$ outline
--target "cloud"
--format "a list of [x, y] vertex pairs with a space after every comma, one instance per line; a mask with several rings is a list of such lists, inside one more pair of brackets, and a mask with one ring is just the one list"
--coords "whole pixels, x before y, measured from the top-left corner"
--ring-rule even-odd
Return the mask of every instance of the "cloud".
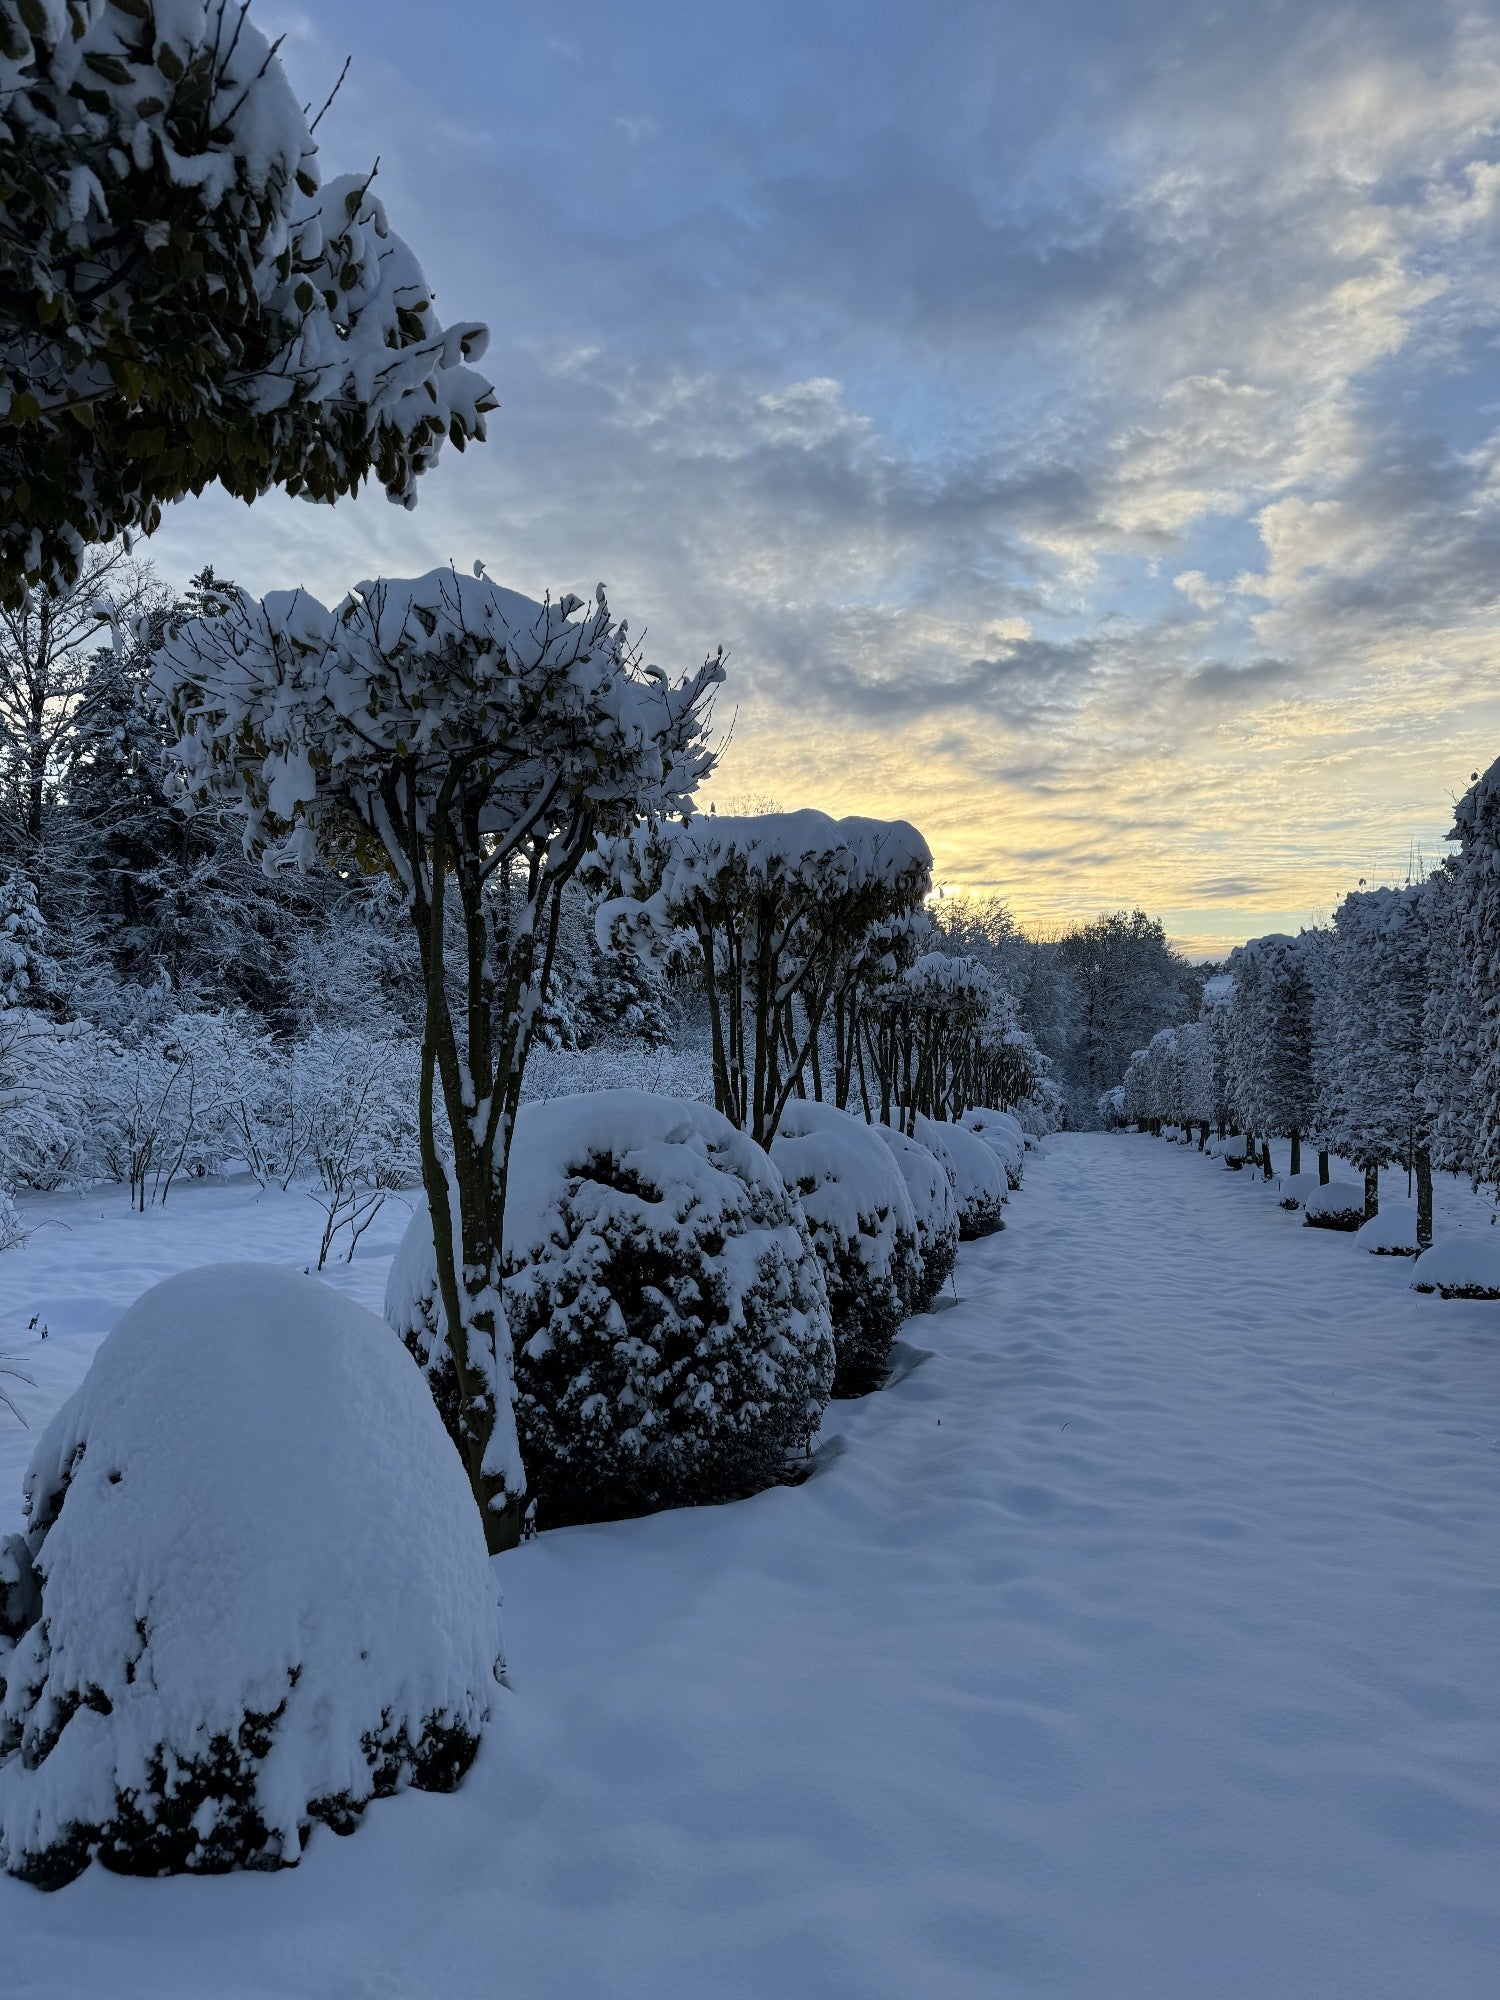
[[534, 591], [605, 581], [656, 659], [683, 666], [723, 640], [737, 719], [725, 786], [919, 817], [949, 878], [1001, 886], [1038, 917], [1138, 900], [1186, 911], [1201, 882], [1243, 886], [1246, 911], [1311, 908], [1415, 838], [1437, 844], [1452, 790], [1493, 754], [1500, 704], [1488, 691], [1500, 624], [1500, 365], [1490, 341], [1500, 298], [1500, 24], [1448, 0], [1283, 11], [1272, 37], [1258, 11], [1132, 0], [1129, 34], [1099, 0], [1061, 0], [1048, 10], [886, 10], [852, 34], [841, 8], [659, 9], [648, 24], [589, 0], [568, 9], [565, 43], [541, 9], [507, 15], [505, 116], [496, 117], [490, 66], [460, 61], [463, 25], [446, 21], [398, 68], [397, 18], [330, 0], [320, 32], [300, 21], [296, 81], [321, 76], [356, 26], [364, 55], [328, 121], [326, 165], [342, 169], [379, 148], [391, 218], [420, 249], [447, 313], [488, 318], [501, 405], [485, 448], [443, 460], [409, 516], [370, 498], [320, 511], [272, 497], [248, 511], [216, 495], [176, 510], [157, 541], [163, 567], [182, 577], [206, 559], [264, 589], [299, 579], [332, 596], [372, 567], [401, 575], [454, 555]]

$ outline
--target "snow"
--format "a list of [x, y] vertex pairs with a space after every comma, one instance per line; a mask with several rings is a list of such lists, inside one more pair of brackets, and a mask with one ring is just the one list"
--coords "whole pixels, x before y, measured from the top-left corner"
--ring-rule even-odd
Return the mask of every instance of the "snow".
[[417, 1370], [383, 1322], [316, 1280], [274, 1266], [239, 1262], [185, 1271], [151, 1288], [125, 1313], [37, 1444], [26, 1481], [29, 1537], [9, 1545], [12, 1571], [37, 1571], [42, 1593], [0, 1670], [0, 1783], [0, 1850], [13, 1870], [75, 1872], [102, 1833], [128, 1850], [145, 1836], [117, 1830], [135, 1804], [197, 1795], [195, 1763], [237, 1739], [248, 1716], [273, 1718], [268, 1749], [254, 1755], [250, 1806], [239, 1808], [221, 1774], [208, 1777], [179, 1866], [210, 1867], [226, 1855], [293, 1864], [320, 1801], [354, 1814], [387, 1782], [374, 1767], [388, 1750], [408, 1769], [430, 1752], [429, 1730], [453, 1730], [472, 1749], [490, 1712], [501, 1649], [497, 1598], [467, 1481]]
[[[1500, 1480], [1500, 1308], [1413, 1296], [1404, 1269], [1280, 1213], [1273, 1190], [1143, 1137], [1063, 1133], [1034, 1161], [1008, 1230], [960, 1252], [957, 1305], [919, 1323], [928, 1358], [879, 1396], [837, 1407], [813, 1478], [735, 1505], [546, 1535], [501, 1559], [512, 1691], [459, 1792], [390, 1800], [348, 1841], [316, 1838], [293, 1874], [138, 1883], [91, 1872], [54, 1898], [0, 1880], [7, 1990], [32, 2000], [174, 2000], [513, 1993], [529, 2000], [913, 2000], [1491, 2000], [1500, 1934], [1500, 1829], [1492, 1778], [1500, 1752], [1500, 1603], [1492, 1574]], [[52, 1313], [34, 1420], [113, 1306], [193, 1245], [302, 1260], [316, 1227], [304, 1200], [193, 1186], [175, 1213], [85, 1202], [0, 1261], [0, 1346], [30, 1309]], [[338, 1278], [377, 1298], [393, 1238]], [[1467, 1189], [1440, 1182], [1438, 1233], [1469, 1216]]]

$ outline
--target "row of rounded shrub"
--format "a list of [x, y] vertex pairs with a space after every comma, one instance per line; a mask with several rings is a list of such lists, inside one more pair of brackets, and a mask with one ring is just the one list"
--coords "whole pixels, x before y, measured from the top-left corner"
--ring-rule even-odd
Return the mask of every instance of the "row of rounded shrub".
[[[1500, 1300], [1500, 1232], [1459, 1231], [1424, 1249], [1418, 1240], [1418, 1210], [1411, 1201], [1397, 1201], [1370, 1212], [1365, 1182], [1332, 1176], [1325, 1181], [1317, 1171], [1275, 1176], [1278, 1206], [1293, 1213], [1300, 1211], [1306, 1226], [1353, 1235], [1359, 1247], [1375, 1255], [1414, 1259], [1411, 1289], [1452, 1299]], [[1199, 1147], [1207, 1156], [1220, 1158], [1231, 1170], [1243, 1170], [1248, 1162], [1245, 1136], [1232, 1133], [1220, 1139], [1207, 1139]], [[1193, 1133], [1168, 1126], [1161, 1135], [1194, 1144]]]
[[[522, 1106], [515, 1133], [505, 1230], [506, 1312], [513, 1340], [517, 1421], [535, 1525], [546, 1527], [735, 1497], [774, 1482], [809, 1445], [829, 1396], [861, 1395], [881, 1386], [902, 1320], [931, 1306], [953, 1267], [958, 1241], [998, 1228], [1009, 1181], [1020, 1184], [1026, 1141], [1011, 1118], [980, 1110], [958, 1125], [916, 1117], [908, 1134], [813, 1100], [793, 1099], [767, 1152], [707, 1105], [621, 1089]], [[449, 1429], [457, 1430], [457, 1380], [444, 1326], [429, 1216], [416, 1211], [391, 1270], [385, 1314], [424, 1369]]]
[[[0, 1855], [11, 1872], [46, 1888], [69, 1882], [94, 1858], [127, 1874], [294, 1865], [315, 1822], [349, 1832], [371, 1798], [405, 1787], [450, 1790], [472, 1762], [503, 1670], [498, 1606], [482, 1526], [439, 1415], [450, 1402], [427, 1216], [417, 1215], [392, 1268], [387, 1306], [397, 1331], [427, 1369], [432, 1396], [386, 1325], [316, 1280], [262, 1265], [219, 1265], [168, 1279], [131, 1307], [40, 1440], [26, 1482], [28, 1532], [0, 1543]], [[818, 1103], [793, 1102], [768, 1154], [706, 1105], [617, 1090], [525, 1107], [518, 1122], [507, 1224], [506, 1305], [514, 1343], [519, 1417], [541, 1526], [735, 1497], [779, 1481], [812, 1440], [829, 1395], [878, 1387], [902, 1318], [931, 1305], [953, 1267], [958, 1240], [997, 1228], [1008, 1183], [1020, 1185], [1025, 1142], [1012, 1119], [976, 1111], [961, 1125], [914, 1119], [905, 1134]]]

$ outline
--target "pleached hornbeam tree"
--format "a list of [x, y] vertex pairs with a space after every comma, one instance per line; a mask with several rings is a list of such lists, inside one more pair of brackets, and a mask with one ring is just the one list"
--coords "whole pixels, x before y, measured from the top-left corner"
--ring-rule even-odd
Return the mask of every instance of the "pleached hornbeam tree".
[[[362, 583], [332, 612], [300, 592], [255, 600], [236, 592], [171, 636], [157, 656], [157, 677], [179, 732], [175, 753], [193, 801], [236, 803], [246, 814], [246, 843], [268, 869], [310, 866], [321, 845], [358, 852], [401, 885], [420, 955], [426, 995], [420, 1082], [420, 1145], [448, 1340], [459, 1389], [458, 1440], [492, 1548], [517, 1539], [525, 1482], [516, 1437], [510, 1347], [501, 1289], [502, 1232], [511, 1139], [525, 1064], [548, 987], [563, 889], [599, 836], [620, 833], [642, 814], [681, 810], [713, 760], [705, 741], [708, 700], [724, 673], [717, 658], [677, 683], [640, 662], [603, 600], [535, 604], [484, 579], [438, 570], [413, 581]], [[456, 892], [464, 950], [457, 968], [444, 955], [445, 918]], [[451, 1158], [439, 1148], [440, 1110], [446, 1116]]]

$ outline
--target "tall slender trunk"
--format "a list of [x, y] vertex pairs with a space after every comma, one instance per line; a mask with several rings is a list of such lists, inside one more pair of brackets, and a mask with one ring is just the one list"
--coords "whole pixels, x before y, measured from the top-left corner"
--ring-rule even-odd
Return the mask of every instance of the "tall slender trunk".
[[1367, 1166], [1364, 1171], [1364, 1214], [1366, 1221], [1372, 1218], [1378, 1213], [1379, 1197], [1379, 1166]]
[[1270, 1141], [1268, 1137], [1262, 1140], [1262, 1158], [1263, 1180], [1270, 1181], [1273, 1177], [1273, 1170]]
[[1417, 1205], [1417, 1218], [1416, 1233], [1419, 1250], [1425, 1250], [1431, 1246], [1433, 1239], [1433, 1188], [1431, 1154], [1425, 1143], [1415, 1149], [1415, 1166]]
[[1326, 1186], [1330, 1181], [1330, 1164], [1328, 1148], [1320, 1148], [1318, 1152], [1318, 1167], [1319, 1185]]

